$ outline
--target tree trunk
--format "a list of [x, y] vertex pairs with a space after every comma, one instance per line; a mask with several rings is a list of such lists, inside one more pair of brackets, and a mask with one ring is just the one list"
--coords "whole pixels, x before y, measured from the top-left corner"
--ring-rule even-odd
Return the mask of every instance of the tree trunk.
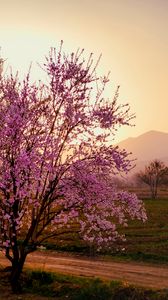
[[23, 290], [22, 289], [20, 281], [20, 276], [22, 272], [23, 267], [26, 257], [26, 255], [22, 255], [18, 260], [14, 260], [12, 264], [11, 276], [10, 279], [12, 290], [15, 293], [19, 293]]

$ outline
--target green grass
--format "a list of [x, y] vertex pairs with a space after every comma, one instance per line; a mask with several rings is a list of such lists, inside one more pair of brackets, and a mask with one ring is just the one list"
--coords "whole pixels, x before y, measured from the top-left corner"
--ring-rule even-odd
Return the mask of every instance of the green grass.
[[58, 274], [38, 271], [27, 272], [24, 276], [24, 292], [34, 294], [45, 296], [49, 299], [58, 299], [63, 300], [67, 299], [72, 300], [133, 300], [164, 300], [168, 299], [168, 291], [166, 290], [155, 291], [150, 289], [139, 288], [131, 285], [127, 285], [119, 281], [104, 282], [99, 279], [91, 279]]
[[[144, 202], [148, 217], [147, 222], [143, 223], [139, 221], [135, 220], [129, 222], [129, 227], [119, 230], [126, 235], [126, 242], [117, 245], [110, 251], [102, 252], [102, 254], [107, 254], [116, 259], [143, 261], [158, 263], [168, 263], [168, 199], [159, 199], [155, 200], [145, 199]], [[95, 254], [94, 249], [83, 243], [76, 234], [72, 235], [66, 235], [63, 236], [61, 240], [53, 240], [49, 241], [46, 245], [48, 249], [65, 251], [78, 252], [88, 255], [88, 254], [93, 255]]]
[[164, 199], [158, 199], [156, 200], [144, 200], [145, 206], [147, 212], [148, 220], [143, 224], [138, 221], [131, 221], [128, 228], [124, 229], [124, 233], [126, 234], [126, 238], [127, 240], [125, 244], [125, 248], [124, 255], [122, 252], [122, 256], [129, 257], [133, 259], [138, 260], [158, 262], [163, 262], [168, 263], [168, 200]]

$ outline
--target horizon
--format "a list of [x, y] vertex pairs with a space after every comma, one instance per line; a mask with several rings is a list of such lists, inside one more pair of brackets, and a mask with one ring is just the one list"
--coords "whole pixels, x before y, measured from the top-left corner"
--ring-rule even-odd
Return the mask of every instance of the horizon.
[[149, 130], [145, 132], [139, 134], [135, 136], [129, 136], [124, 139], [118, 141], [117, 144], [124, 141], [128, 139], [135, 139], [140, 137], [141, 136], [151, 133], [157, 133], [164, 134], [168, 134], [168, 132], [157, 130], [152, 129], [150, 130]]
[[107, 88], [105, 96], [112, 98], [117, 85], [121, 86], [120, 90], [119, 103], [129, 103], [131, 108], [131, 113], [135, 113], [136, 119], [131, 123], [136, 125], [132, 127], [121, 127], [116, 134], [114, 141], [118, 142], [129, 137], [135, 137], [145, 132], [152, 130], [164, 132], [168, 132], [168, 125], [165, 121], [167, 117], [168, 103], [167, 79], [168, 77], [168, 62], [167, 58], [168, 38], [167, 32], [168, 24], [167, 12], [168, 6], [168, 2], [164, 0], [159, 1], [153, 0], [143, 1], [129, 0], [125, 1], [121, 0], [115, 1], [92, 0], [91, 4], [88, 0], [83, 3], [73, 0], [69, 2], [65, 0], [60, 1], [58, 0], [41, 1], [37, 0], [28, 2], [19, 0], [16, 0], [11, 3], [7, 1], [1, 3], [0, 37], [1, 57], [8, 60], [5, 63], [5, 70], [12, 66], [14, 73], [17, 69], [22, 77], [28, 70], [31, 62], [33, 62], [31, 79], [37, 81], [43, 76], [41, 70], [37, 67], [36, 62], [42, 63], [51, 46], [52, 47], [59, 47], [60, 40], [64, 40], [64, 52], [74, 51], [78, 48], [85, 48], [85, 52], [84, 57], [88, 57], [89, 53], [93, 51], [95, 61], [102, 52], [102, 58], [98, 67], [98, 73], [101, 75], [107, 74], [111, 70], [110, 83]]
[[136, 159], [136, 167], [128, 174], [132, 176], [132, 174], [137, 172], [137, 170], [141, 170], [145, 167], [147, 163], [151, 162], [156, 159], [157, 160], [161, 161], [166, 165], [168, 165], [168, 156], [167, 152], [168, 144], [168, 132], [164, 132], [153, 130], [151, 130], [135, 137], [130, 137], [120, 141], [120, 142], [115, 145], [122, 149], [126, 149], [132, 159]]

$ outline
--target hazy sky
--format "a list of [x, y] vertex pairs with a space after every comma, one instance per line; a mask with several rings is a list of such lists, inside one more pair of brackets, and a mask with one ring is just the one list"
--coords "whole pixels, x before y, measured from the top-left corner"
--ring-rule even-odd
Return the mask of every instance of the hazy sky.
[[103, 55], [99, 67], [99, 73], [103, 75], [111, 70], [111, 84], [107, 90], [108, 96], [112, 96], [116, 86], [121, 84], [120, 93], [120, 103], [129, 102], [131, 106], [132, 112], [136, 112], [135, 127], [125, 129], [121, 128], [118, 134], [118, 139], [123, 139], [129, 136], [136, 136], [149, 130], [156, 130], [168, 132], [168, 0], [16, 0], [0, 0], [0, 36], [1, 56], [7, 58], [6, 67], [12, 65], [15, 71], [17, 69], [23, 74], [28, 70], [30, 62], [34, 61], [33, 70], [33, 78], [38, 80], [41, 75], [36, 63], [41, 62], [51, 46], [59, 46], [60, 39], [64, 39], [64, 50], [67, 51], [75, 50], [79, 47], [86, 49], [86, 56], [92, 51], [95, 55], [95, 61], [101, 52]]

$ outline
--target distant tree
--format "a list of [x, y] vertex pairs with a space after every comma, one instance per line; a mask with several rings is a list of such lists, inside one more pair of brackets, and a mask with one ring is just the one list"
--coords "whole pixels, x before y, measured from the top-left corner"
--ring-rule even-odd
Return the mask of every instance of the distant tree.
[[162, 179], [161, 184], [163, 186], [168, 186], [168, 167], [167, 169], [167, 173], [166, 171]]
[[158, 191], [158, 187], [162, 184], [166, 183], [168, 174], [168, 169], [162, 161], [155, 159], [146, 166], [144, 171], [140, 171], [137, 175], [138, 181], [139, 179], [141, 183], [142, 182], [150, 186], [151, 196], [154, 200], [157, 196]]
[[142, 201], [138, 200], [137, 196], [124, 191], [115, 190], [114, 186], [109, 184], [109, 173], [115, 174], [119, 172], [128, 172], [131, 164], [127, 152], [109, 144], [109, 137], [116, 131], [116, 127], [122, 125], [128, 125], [133, 116], [129, 114], [129, 105], [117, 105], [118, 89], [112, 101], [105, 100], [102, 93], [108, 80], [107, 76], [98, 78], [95, 71], [97, 64], [93, 66], [92, 54], [86, 62], [82, 57], [83, 50], [67, 55], [61, 49], [57, 52], [52, 48], [43, 67], [48, 76], [48, 84], [29, 84], [29, 73], [22, 84], [17, 77], [12, 75], [0, 78], [0, 246], [4, 248], [4, 253], [11, 263], [11, 284], [14, 292], [18, 291], [20, 287], [19, 282], [20, 275], [27, 255], [50, 238], [58, 237], [63, 233], [78, 231], [85, 241], [95, 244], [100, 247], [113, 245], [116, 239], [122, 238], [117, 230], [117, 224], [126, 226], [128, 218], [145, 220], [146, 216]]

